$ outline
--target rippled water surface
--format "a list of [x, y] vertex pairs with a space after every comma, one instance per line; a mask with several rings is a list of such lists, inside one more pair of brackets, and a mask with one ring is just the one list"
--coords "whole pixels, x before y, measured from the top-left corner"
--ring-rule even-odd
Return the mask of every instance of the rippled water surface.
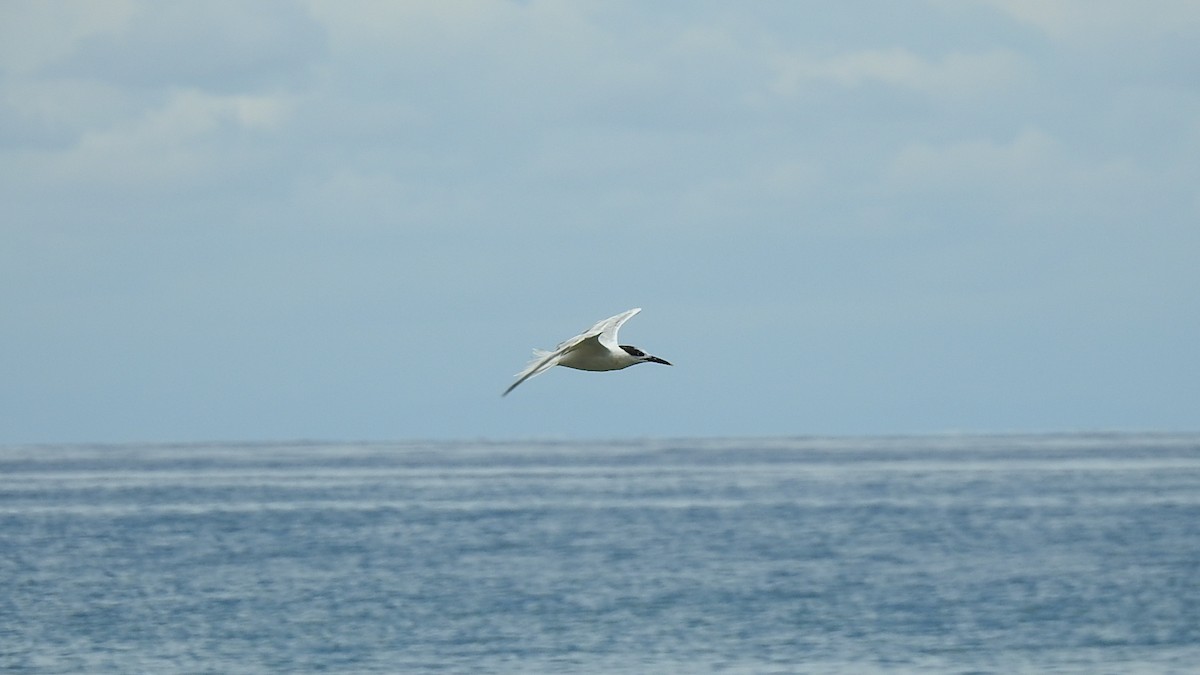
[[283, 672], [598, 673], [1195, 672], [1200, 650], [1200, 436], [1059, 435], [1043, 436], [641, 441], [603, 444], [457, 443], [7, 447], [0, 452], [0, 668], [13, 673], [272, 673]]

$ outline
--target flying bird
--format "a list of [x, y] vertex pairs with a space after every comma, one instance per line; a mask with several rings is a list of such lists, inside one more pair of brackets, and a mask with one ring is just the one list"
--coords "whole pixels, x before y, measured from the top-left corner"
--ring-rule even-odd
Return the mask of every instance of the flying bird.
[[622, 325], [642, 309], [635, 308], [598, 322], [588, 330], [559, 344], [553, 352], [534, 348], [534, 359], [517, 375], [518, 379], [506, 389], [502, 396], [506, 395], [524, 381], [556, 366], [560, 366], [589, 371], [604, 371], [619, 370], [640, 363], [646, 362], [672, 365], [666, 360], [647, 354], [634, 346], [618, 344], [617, 334]]

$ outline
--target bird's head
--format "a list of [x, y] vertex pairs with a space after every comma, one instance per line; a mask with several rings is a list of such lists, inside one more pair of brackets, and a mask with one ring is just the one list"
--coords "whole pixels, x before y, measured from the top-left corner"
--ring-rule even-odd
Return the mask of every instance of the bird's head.
[[645, 362], [656, 363], [670, 366], [672, 364], [665, 360], [655, 356], [647, 354], [641, 350], [631, 345], [620, 345], [620, 348], [640, 362]]

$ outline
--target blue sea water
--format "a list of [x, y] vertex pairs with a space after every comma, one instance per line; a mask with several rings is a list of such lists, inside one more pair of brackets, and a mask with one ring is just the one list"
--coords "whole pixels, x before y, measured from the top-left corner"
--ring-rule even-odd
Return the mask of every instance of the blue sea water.
[[678, 440], [595, 443], [447, 443], [52, 446], [0, 448], [0, 671], [13, 673], [1196, 673], [1200, 665], [1200, 435], [1049, 435]]

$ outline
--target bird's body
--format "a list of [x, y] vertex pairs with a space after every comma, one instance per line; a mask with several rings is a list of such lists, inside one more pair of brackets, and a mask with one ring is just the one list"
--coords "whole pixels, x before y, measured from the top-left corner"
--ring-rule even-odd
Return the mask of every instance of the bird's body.
[[622, 324], [642, 310], [635, 308], [598, 322], [588, 330], [559, 344], [554, 351], [534, 349], [534, 358], [523, 371], [517, 374], [518, 379], [505, 391], [504, 395], [526, 380], [558, 365], [580, 370], [593, 371], [603, 371], [620, 370], [638, 363], [649, 362], [672, 365], [663, 359], [649, 355], [635, 347], [617, 344], [617, 333]]

